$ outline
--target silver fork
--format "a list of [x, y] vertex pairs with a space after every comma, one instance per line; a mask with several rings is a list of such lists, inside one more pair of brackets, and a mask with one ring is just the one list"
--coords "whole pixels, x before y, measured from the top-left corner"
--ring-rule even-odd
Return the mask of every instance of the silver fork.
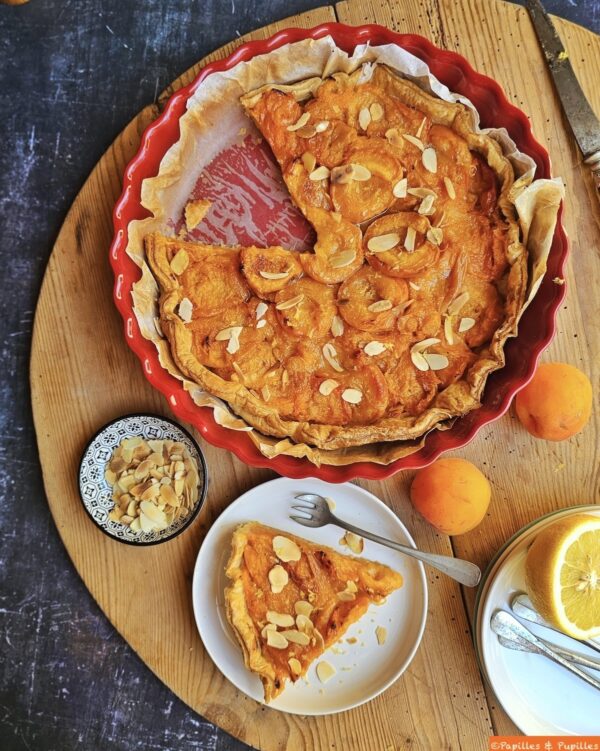
[[398, 551], [429, 565], [454, 579], [465, 586], [473, 587], [477, 585], [481, 577], [481, 571], [478, 566], [470, 562], [448, 556], [427, 553], [366, 531], [340, 519], [332, 513], [325, 498], [317, 494], [298, 494], [295, 499], [303, 502], [303, 505], [295, 505], [291, 507], [305, 515], [301, 516], [290, 515], [291, 519], [307, 527], [320, 527], [329, 524], [334, 524], [355, 534]]

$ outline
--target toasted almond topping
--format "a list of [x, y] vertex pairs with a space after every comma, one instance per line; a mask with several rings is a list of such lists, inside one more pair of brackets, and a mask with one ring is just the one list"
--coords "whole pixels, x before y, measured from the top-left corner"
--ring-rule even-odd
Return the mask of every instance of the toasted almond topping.
[[434, 148], [429, 146], [423, 150], [422, 157], [422, 161], [423, 165], [429, 172], [433, 173], [437, 173], [437, 154]]
[[192, 321], [193, 306], [188, 297], [184, 297], [179, 304], [178, 309], [178, 314], [181, 319], [184, 323], [188, 323]]
[[308, 122], [310, 118], [310, 112], [304, 112], [294, 124], [287, 126], [287, 131], [292, 132], [297, 131], [305, 126]]
[[428, 364], [430, 369], [434, 371], [441, 370], [447, 367], [449, 363], [448, 358], [444, 355], [433, 353], [424, 353], [423, 356]]
[[276, 310], [285, 310], [294, 307], [300, 303], [304, 298], [304, 294], [300, 294], [287, 300], [281, 302], [276, 305]]
[[226, 341], [236, 334], [237, 331], [237, 337], [241, 332], [243, 327], [239, 326], [233, 326], [231, 327], [227, 327], [219, 331], [215, 336], [215, 341]]
[[314, 630], [314, 625], [308, 616], [303, 614], [298, 614], [296, 617], [296, 625], [299, 631], [306, 633], [310, 633]]
[[416, 235], [416, 231], [414, 227], [410, 226], [407, 229], [407, 231], [404, 243], [404, 248], [409, 252], [413, 252], [415, 248]]
[[316, 128], [312, 125], [305, 125], [296, 131], [296, 135], [302, 138], [307, 138], [305, 139], [312, 138], [317, 133]]
[[377, 626], [375, 630], [377, 640], [379, 645], [384, 645], [387, 637], [387, 629], [382, 626]]
[[443, 239], [443, 230], [438, 227], [431, 227], [427, 232], [426, 237], [429, 242], [434, 245], [439, 246]]
[[425, 149], [424, 145], [420, 138], [417, 137], [410, 134], [402, 134], [402, 137], [407, 141], [418, 148], [422, 151]]
[[[135, 518], [130, 520], [129, 527], [131, 531], [135, 533], [139, 533], [142, 531], [140, 517]], [[121, 521], [125, 521], [125, 516], [121, 517]]]
[[269, 623], [274, 624], [283, 628], [286, 628], [294, 625], [295, 621], [293, 615], [279, 613], [275, 611], [268, 610], [266, 614], [266, 618]]
[[268, 576], [272, 593], [277, 594], [283, 591], [289, 580], [287, 572], [281, 565], [277, 564], [268, 572]]
[[436, 192], [431, 189], [424, 187], [417, 187], [413, 188], [410, 188], [407, 190], [408, 194], [422, 199], [428, 196], [436, 196]]
[[301, 551], [297, 544], [292, 540], [284, 536], [278, 535], [273, 538], [272, 545], [274, 552], [282, 562], [299, 561], [301, 557]]
[[324, 120], [315, 124], [314, 128], [315, 128], [316, 133], [320, 133], [325, 131], [329, 128], [330, 122], [326, 120]]
[[300, 662], [297, 658], [292, 657], [288, 661], [288, 663], [291, 673], [295, 675], [300, 675], [302, 671], [302, 666]]
[[366, 344], [363, 351], [369, 356], [376, 356], [381, 354], [387, 349], [384, 343], [374, 340]]
[[440, 228], [444, 226], [443, 221], [444, 223], [445, 217], [445, 212], [442, 211], [441, 213], [436, 219], [434, 223], [434, 226]]
[[264, 401], [267, 402], [270, 400], [271, 394], [270, 390], [268, 386], [269, 385], [264, 385], [261, 390], [261, 394]]
[[448, 314], [452, 315], [456, 315], [461, 309], [468, 301], [470, 296], [468, 292], [463, 292], [454, 299], [449, 305], [447, 310]]
[[272, 647], [278, 649], [286, 649], [288, 646], [288, 641], [283, 634], [274, 630], [267, 630], [267, 644]]
[[333, 379], [327, 379], [322, 381], [319, 387], [319, 392], [324, 396], [329, 396], [339, 385], [339, 383]]
[[240, 349], [240, 345], [239, 338], [241, 331], [241, 327], [233, 327], [231, 335], [227, 345], [226, 350], [229, 354], [235, 354]]
[[333, 268], [342, 268], [347, 266], [351, 264], [355, 261], [356, 257], [356, 251], [352, 249], [339, 252], [332, 256], [329, 261], [329, 265]]
[[341, 601], [352, 601], [356, 599], [356, 598], [355, 594], [346, 590], [337, 593], [337, 598]]
[[289, 276], [290, 270], [283, 272], [271, 272], [260, 270], [259, 273], [262, 278], [269, 280], [278, 280], [283, 279]]
[[256, 328], [259, 329], [263, 328], [266, 324], [267, 323], [266, 319], [263, 318], [258, 321], [256, 325]]
[[366, 247], [372, 252], [384, 252], [389, 250], [396, 246], [400, 241], [400, 237], [396, 232], [375, 236], [369, 239]]
[[452, 328], [453, 324], [453, 316], [446, 316], [444, 320], [444, 332], [446, 340], [448, 344], [452, 345], [454, 344], [454, 340]]
[[282, 372], [281, 379], [282, 386], [285, 388], [289, 385], [289, 375], [288, 371], [284, 369]]
[[384, 110], [382, 106], [379, 102], [375, 102], [370, 106], [370, 111], [371, 117], [374, 122], [380, 121], [384, 115]]
[[406, 177], [397, 181], [393, 187], [392, 192], [394, 196], [399, 199], [406, 197], [408, 189], [408, 181]]
[[308, 173], [312, 173], [316, 166], [316, 157], [312, 153], [307, 151], [303, 153], [301, 159], [304, 166]]
[[458, 331], [459, 330], [460, 334], [470, 330], [474, 326], [476, 322], [473, 318], [469, 317], [465, 317], [460, 320]]
[[264, 302], [262, 301], [257, 304], [256, 311], [255, 310], [256, 319], [259, 320], [264, 316], [268, 309], [268, 305]]
[[364, 131], [366, 131], [372, 119], [372, 116], [368, 108], [365, 107], [360, 110], [358, 119], [360, 128]]
[[323, 660], [317, 664], [316, 669], [317, 676], [322, 684], [326, 684], [336, 673], [336, 669], [327, 661]]
[[360, 164], [356, 163], [351, 163], [352, 171], [352, 179], [356, 181], [367, 181], [373, 176], [369, 169]]
[[391, 301], [386, 299], [384, 299], [375, 302], [369, 305], [367, 309], [368, 311], [376, 313], [382, 312], [392, 309], [393, 305]]
[[277, 626], [273, 623], [267, 623], [261, 632], [261, 636], [265, 639], [267, 638], [267, 635], [269, 631], [277, 631]]
[[189, 264], [189, 258], [188, 254], [186, 250], [182, 248], [175, 255], [172, 259], [170, 263], [170, 267], [174, 274], [179, 275], [185, 271]]
[[423, 355], [419, 352], [411, 351], [410, 355], [413, 363], [419, 370], [424, 372], [429, 370], [429, 365], [427, 361]]
[[435, 199], [435, 196], [431, 195], [427, 195], [422, 201], [418, 209], [418, 213], [421, 215], [428, 215], [433, 213], [433, 207]]
[[452, 181], [448, 176], [444, 176], [443, 181], [447, 192], [450, 199], [453, 200], [456, 198], [456, 193], [455, 188]]
[[362, 401], [363, 395], [361, 391], [357, 389], [351, 388], [346, 388], [342, 393], [342, 399], [348, 403], [357, 405]]
[[413, 290], [418, 291], [420, 290], [420, 286], [415, 283], [411, 281], [409, 281], [409, 285]]
[[322, 349], [323, 355], [325, 359], [332, 368], [338, 372], [343, 372], [344, 369], [342, 368], [337, 359], [337, 352], [334, 346], [329, 342], [324, 345]]
[[438, 344], [442, 341], [439, 338], [431, 337], [423, 340], [414, 344], [411, 349], [415, 352], [422, 352], [431, 346]]
[[297, 644], [301, 646], [307, 646], [310, 642], [310, 637], [306, 634], [302, 632], [295, 629], [291, 629], [280, 632], [289, 642]]
[[334, 315], [331, 326], [331, 332], [334, 337], [338, 337], [344, 334], [344, 325], [343, 321], [340, 316]]
[[340, 545], [344, 545], [348, 547], [351, 551], [357, 555], [359, 555], [363, 552], [364, 546], [364, 542], [363, 538], [358, 535], [349, 531], [346, 531], [343, 537], [339, 541]]
[[309, 602], [305, 601], [297, 601], [294, 606], [295, 611], [297, 615], [302, 615], [308, 618], [311, 614], [314, 608]]
[[427, 118], [423, 116], [423, 120], [422, 120], [416, 133], [416, 137], [420, 139], [422, 135]]
[[326, 166], [322, 165], [312, 171], [309, 175], [309, 179], [312, 181], [320, 181], [328, 178], [330, 174], [330, 170]]
[[356, 593], [358, 592], [358, 588], [356, 584], [353, 580], [348, 580], [346, 584], [346, 590], [351, 592]]
[[402, 143], [402, 137], [398, 130], [394, 128], [386, 130], [385, 136], [389, 143], [393, 146], [399, 147]]

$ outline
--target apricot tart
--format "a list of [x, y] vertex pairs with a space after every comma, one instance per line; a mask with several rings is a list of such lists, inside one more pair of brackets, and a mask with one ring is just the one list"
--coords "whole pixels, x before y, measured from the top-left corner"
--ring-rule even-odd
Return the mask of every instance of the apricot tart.
[[528, 254], [522, 241], [511, 192], [515, 179], [512, 167], [496, 140], [474, 128], [472, 112], [464, 105], [439, 99], [379, 64], [366, 77], [364, 69], [287, 85], [268, 85], [242, 96], [241, 103], [272, 149], [292, 199], [317, 233], [312, 252], [296, 252], [280, 247], [225, 247], [193, 243], [155, 233], [145, 236], [146, 256], [160, 287], [160, 323], [176, 365], [185, 376], [211, 394], [223, 399], [240, 418], [263, 433], [330, 450], [384, 441], [416, 439], [431, 429], [478, 406], [488, 373], [504, 365], [503, 345], [514, 333], [526, 298]]
[[349, 627], [364, 615], [370, 604], [382, 602], [390, 593], [402, 586], [402, 576], [384, 565], [364, 559], [353, 558], [287, 533], [283, 533], [255, 522], [240, 525], [233, 534], [231, 555], [225, 572], [231, 583], [225, 591], [226, 614], [242, 648], [246, 667], [257, 674], [263, 682], [265, 701], [269, 702], [282, 692], [288, 680], [294, 682], [305, 675], [310, 665], [344, 634]]

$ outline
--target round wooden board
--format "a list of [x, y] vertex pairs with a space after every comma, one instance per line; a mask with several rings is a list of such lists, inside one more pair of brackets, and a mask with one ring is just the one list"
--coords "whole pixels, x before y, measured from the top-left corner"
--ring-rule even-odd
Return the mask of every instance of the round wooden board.
[[[201, 540], [217, 514], [240, 493], [272, 476], [271, 471], [248, 468], [228, 453], [204, 443], [211, 479], [206, 509], [188, 532], [170, 543], [141, 550], [115, 543], [94, 527], [81, 507], [76, 480], [78, 461], [88, 438], [103, 422], [127, 412], [147, 410], [169, 414], [165, 401], [145, 382], [140, 365], [125, 344], [121, 322], [112, 302], [112, 277], [107, 258], [112, 235], [111, 210], [120, 192], [123, 169], [136, 151], [144, 128], [153, 120], [172, 91], [189, 82], [202, 64], [230, 53], [241, 39], [209, 56], [171, 85], [156, 105], [148, 106], [123, 131], [92, 172], [65, 220], [48, 265], [36, 313], [31, 362], [31, 384], [34, 416], [48, 502], [63, 541], [85, 584], [113, 624], [155, 674], [194, 710], [258, 749], [353, 749], [367, 751], [407, 748], [482, 749], [488, 735], [518, 733], [481, 681], [469, 633], [474, 594], [429, 571], [430, 611], [424, 642], [406, 674], [376, 701], [342, 715], [308, 719], [276, 713], [239, 694], [207, 657], [195, 628], [191, 605], [191, 573]], [[419, 33], [466, 56], [475, 68], [499, 81], [515, 104], [530, 114], [537, 138], [548, 145], [556, 174], [567, 180], [565, 223], [573, 243], [567, 277], [570, 292], [558, 319], [558, 335], [545, 358], [572, 362], [588, 372], [598, 393], [600, 354], [598, 285], [600, 281], [600, 214], [590, 178], [561, 115], [552, 85], [526, 12], [520, 7], [495, 0], [482, 5], [476, 0], [406, 0], [400, 1], [350, 0], [267, 26], [245, 38], [263, 38], [286, 26], [308, 27], [335, 20], [351, 24], [380, 23], [399, 31]], [[406, 492], [412, 475], [405, 473], [382, 483], [360, 483], [384, 499], [402, 517], [421, 548], [469, 558], [485, 566], [497, 548], [522, 525], [554, 508], [599, 500], [598, 414], [579, 437], [558, 445], [529, 438], [511, 414], [487, 428], [460, 454], [478, 464], [489, 477], [495, 493], [489, 515], [476, 531], [453, 540], [439, 535], [413, 513]], [[600, 38], [559, 19], [556, 23], [587, 96], [600, 113]]]

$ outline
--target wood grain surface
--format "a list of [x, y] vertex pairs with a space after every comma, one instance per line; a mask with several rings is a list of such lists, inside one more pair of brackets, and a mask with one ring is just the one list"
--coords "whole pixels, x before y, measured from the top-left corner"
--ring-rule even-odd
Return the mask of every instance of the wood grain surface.
[[[53, 517], [74, 565], [105, 613], [144, 661], [177, 695], [203, 716], [254, 747], [262, 749], [439, 749], [481, 749], [490, 733], [518, 733], [481, 681], [469, 633], [473, 593], [463, 593], [454, 583], [429, 572], [430, 600], [429, 620], [421, 648], [405, 675], [378, 699], [361, 708], [332, 717], [301, 718], [274, 712], [238, 693], [207, 658], [193, 624], [190, 596], [191, 572], [202, 537], [219, 512], [240, 493], [272, 476], [271, 471], [251, 469], [226, 452], [203, 443], [212, 479], [205, 511], [189, 531], [169, 544], [143, 550], [123, 546], [105, 537], [90, 523], [79, 502], [76, 483], [76, 466], [87, 439], [103, 422], [126, 412], [147, 410], [168, 413], [166, 402], [146, 383], [139, 364], [124, 343], [120, 320], [111, 300], [112, 278], [106, 255], [111, 239], [111, 209], [120, 192], [122, 171], [137, 149], [142, 131], [156, 117], [167, 94], [189, 81], [203, 63], [231, 52], [237, 42], [214, 53], [178, 79], [155, 106], [146, 107], [121, 134], [95, 168], [72, 207], [57, 240], [44, 280], [35, 319], [31, 368], [33, 408], [44, 481]], [[556, 173], [566, 179], [568, 194], [565, 223], [573, 245], [567, 276], [570, 291], [558, 320], [559, 334], [544, 359], [570, 361], [590, 374], [597, 394], [600, 373], [599, 302], [596, 292], [599, 279], [600, 216], [588, 175], [560, 114], [550, 80], [525, 11], [515, 6], [498, 2], [484, 12], [477, 0], [408, 0], [390, 3], [350, 0], [265, 27], [246, 38], [263, 38], [288, 25], [309, 27], [332, 19], [355, 24], [373, 22], [427, 36], [435, 43], [465, 55], [477, 69], [499, 81], [512, 101], [530, 114], [537, 139], [548, 144]], [[438, 534], [414, 513], [406, 496], [412, 473], [403, 473], [383, 483], [359, 483], [382, 498], [402, 517], [420, 547], [437, 552], [454, 553], [485, 565], [504, 540], [525, 523], [554, 508], [599, 500], [598, 417], [579, 436], [561, 444], [550, 444], [529, 438], [511, 414], [481, 431], [476, 440], [459, 454], [475, 462], [489, 477], [495, 492], [488, 516], [477, 530], [453, 540]], [[559, 29], [585, 91], [600, 112], [600, 82], [597, 76], [600, 40], [591, 33], [562, 21]]]

